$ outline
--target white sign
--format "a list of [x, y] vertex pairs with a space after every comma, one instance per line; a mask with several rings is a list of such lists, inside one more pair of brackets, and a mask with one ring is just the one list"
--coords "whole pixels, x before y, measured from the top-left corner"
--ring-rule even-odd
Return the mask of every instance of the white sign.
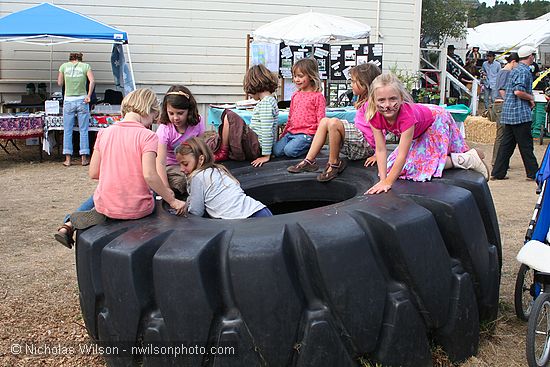
[[45, 110], [46, 114], [50, 115], [53, 114], [59, 114], [60, 109], [60, 105], [58, 100], [46, 100], [45, 103]]

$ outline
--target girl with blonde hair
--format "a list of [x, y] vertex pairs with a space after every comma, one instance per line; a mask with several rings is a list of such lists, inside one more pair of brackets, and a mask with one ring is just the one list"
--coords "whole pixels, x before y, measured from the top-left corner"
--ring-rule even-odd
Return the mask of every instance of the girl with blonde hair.
[[[474, 149], [469, 149], [451, 115], [442, 106], [415, 104], [403, 85], [394, 74], [382, 74], [373, 81], [369, 95], [366, 117], [369, 121], [374, 134], [376, 147], [376, 157], [380, 181], [368, 190], [366, 194], [374, 194], [388, 191], [397, 179], [406, 179], [416, 181], [427, 181], [434, 177], [441, 177], [444, 169], [454, 168], [471, 169], [480, 173], [488, 180], [488, 168], [482, 160], [483, 156]], [[400, 137], [399, 146], [387, 157], [385, 135], [382, 131], [389, 131]]]

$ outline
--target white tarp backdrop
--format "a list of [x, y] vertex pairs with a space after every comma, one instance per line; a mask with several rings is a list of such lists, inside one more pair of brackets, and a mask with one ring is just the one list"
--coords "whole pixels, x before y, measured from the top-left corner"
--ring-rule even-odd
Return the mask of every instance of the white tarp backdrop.
[[306, 45], [353, 39], [369, 38], [371, 27], [355, 20], [334, 15], [312, 12], [305, 13], [286, 17], [272, 22], [258, 28], [251, 34], [256, 42], [280, 43]]
[[550, 16], [547, 14], [535, 19], [489, 23], [482, 24], [474, 28], [468, 28], [467, 41], [469, 47], [478, 47], [483, 51], [504, 51], [512, 49], [516, 50], [523, 45], [530, 45], [536, 48], [546, 41], [550, 39]]

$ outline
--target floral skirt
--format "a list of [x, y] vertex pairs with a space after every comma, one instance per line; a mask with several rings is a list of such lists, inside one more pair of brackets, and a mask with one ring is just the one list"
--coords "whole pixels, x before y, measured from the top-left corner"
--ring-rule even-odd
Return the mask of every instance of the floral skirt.
[[[450, 113], [443, 108], [435, 105], [424, 105], [430, 108], [435, 119], [432, 125], [421, 135], [413, 140], [402, 171], [399, 178], [417, 181], [425, 181], [429, 180], [433, 177], [441, 177], [443, 172], [447, 156], [451, 153], [460, 153], [468, 151], [469, 148], [461, 134], [457, 125]], [[398, 153], [398, 147], [388, 156], [388, 173], [394, 163]]]

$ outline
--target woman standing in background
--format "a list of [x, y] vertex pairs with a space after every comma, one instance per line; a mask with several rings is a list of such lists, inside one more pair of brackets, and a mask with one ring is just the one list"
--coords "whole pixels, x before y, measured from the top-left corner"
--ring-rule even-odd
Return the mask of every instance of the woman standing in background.
[[[81, 164], [85, 166], [89, 165], [89, 158], [90, 152], [88, 135], [88, 131], [90, 120], [90, 107], [89, 105], [94, 88], [95, 83], [93, 74], [90, 65], [82, 62], [83, 53], [75, 52], [69, 54], [69, 61], [60, 66], [58, 76], [58, 86], [64, 86], [63, 117], [64, 132], [63, 145], [63, 152], [65, 159], [63, 165], [67, 167], [71, 165], [71, 158], [73, 151], [72, 137], [75, 118], [78, 118], [78, 123], [80, 135], [80, 141], [79, 152], [81, 156]], [[89, 79], [88, 91], [86, 89], [86, 84]]]

